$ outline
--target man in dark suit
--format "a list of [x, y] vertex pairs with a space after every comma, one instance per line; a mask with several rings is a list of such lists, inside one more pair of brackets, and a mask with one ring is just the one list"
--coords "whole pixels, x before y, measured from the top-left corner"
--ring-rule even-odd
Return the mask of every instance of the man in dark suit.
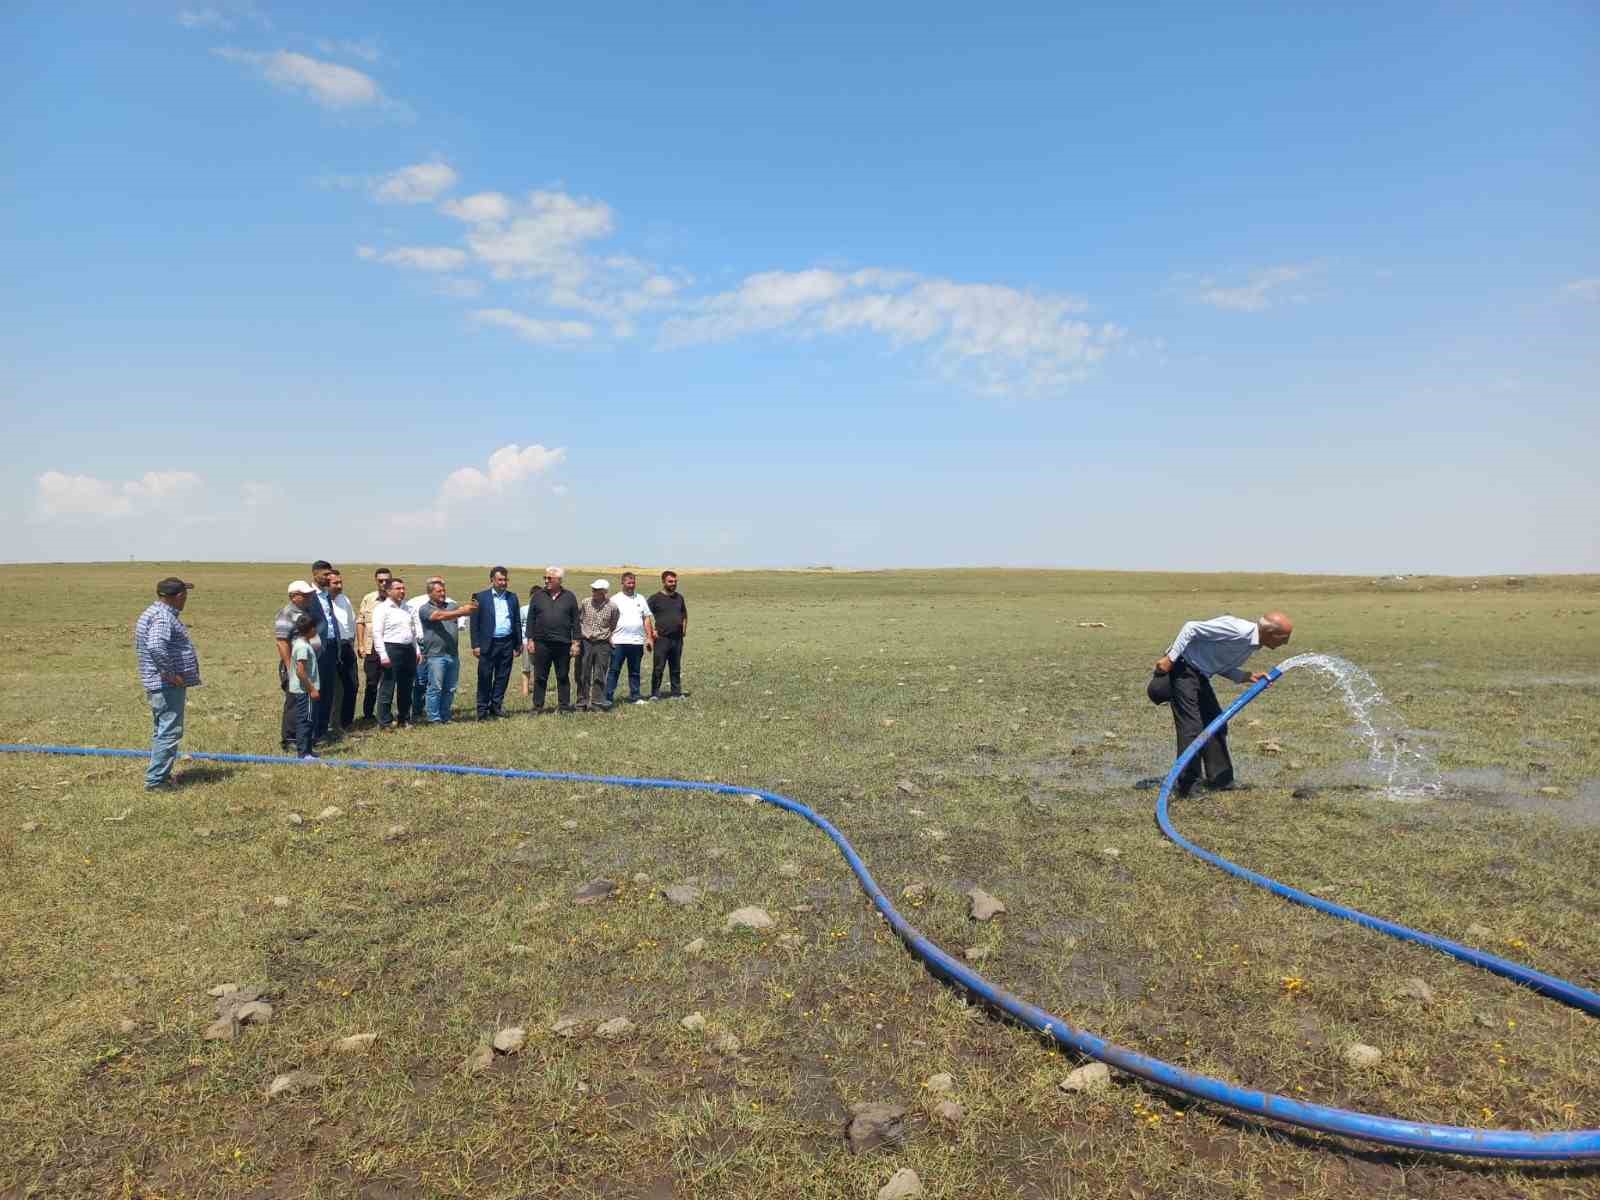
[[329, 737], [334, 708], [335, 680], [339, 677], [341, 654], [341, 631], [328, 581], [335, 568], [326, 560], [318, 560], [312, 564], [312, 581], [316, 590], [310, 613], [318, 621], [317, 635], [320, 639], [320, 647], [317, 651], [320, 678], [327, 686], [320, 688], [320, 698], [315, 702], [312, 716], [313, 738], [318, 742]]
[[472, 653], [478, 661], [476, 707], [478, 721], [504, 717], [503, 703], [513, 664], [523, 641], [522, 615], [518, 598], [508, 587], [508, 570], [503, 566], [495, 566], [488, 574], [492, 587], [474, 595], [478, 609], [471, 619], [470, 634]]

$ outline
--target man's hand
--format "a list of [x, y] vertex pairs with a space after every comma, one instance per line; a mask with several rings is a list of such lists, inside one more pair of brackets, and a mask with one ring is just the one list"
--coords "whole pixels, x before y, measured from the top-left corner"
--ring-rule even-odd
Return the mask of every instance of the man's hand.
[[1173, 667], [1172, 661], [1168, 656], [1164, 656], [1155, 662], [1154, 669], [1158, 674], [1166, 674], [1170, 673]]
[[312, 701], [320, 701], [320, 691], [316, 688], [311, 688], [308, 693], [309, 697]]
[[574, 640], [571, 645], [570, 657], [578, 657], [580, 653], [580, 642]]
[[480, 649], [475, 646], [472, 650], [472, 654], [474, 658], [480, 658]]
[[1247, 683], [1251, 685], [1258, 683], [1268, 678], [1267, 674], [1256, 672], [1249, 672]]
[[392, 664], [390, 660], [386, 658], [381, 658], [380, 661], [382, 669], [390, 669]]
[[175, 687], [182, 687], [186, 686], [182, 677], [177, 675], [162, 675], [163, 682], [168, 686]]

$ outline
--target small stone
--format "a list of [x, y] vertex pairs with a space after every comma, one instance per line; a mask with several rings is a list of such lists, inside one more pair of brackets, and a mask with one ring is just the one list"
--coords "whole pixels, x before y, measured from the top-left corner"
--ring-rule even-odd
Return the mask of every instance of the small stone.
[[300, 826], [304, 824], [304, 818], [297, 812], [290, 812], [285, 818], [288, 824], [292, 826]]
[[[116, 815], [103, 818], [104, 823], [125, 823], [134, 810], [132, 808], [126, 808]], [[63, 799], [68, 798], [63, 795]]]
[[1362, 1043], [1352, 1043], [1347, 1045], [1343, 1053], [1343, 1059], [1348, 1066], [1357, 1069], [1369, 1069], [1375, 1067], [1383, 1058], [1382, 1052], [1376, 1048]]
[[526, 1040], [526, 1031], [521, 1027], [508, 1027], [497, 1031], [492, 1040], [492, 1046], [495, 1051], [502, 1054], [515, 1054], [521, 1049]]
[[271, 1099], [283, 1095], [291, 1095], [303, 1090], [319, 1086], [324, 1082], [322, 1076], [299, 1070], [282, 1074], [273, 1079], [267, 1091], [267, 1097]]
[[935, 827], [927, 827], [922, 830], [922, 835], [935, 842], [941, 842], [949, 837], [947, 832]]
[[793, 913], [802, 915], [814, 913], [816, 910], [816, 905], [808, 903], [803, 903], [790, 906], [789, 911]]
[[580, 905], [593, 905], [611, 897], [617, 886], [614, 881], [604, 878], [596, 878], [580, 886], [573, 894], [573, 903]]
[[578, 821], [571, 819], [561, 821], [561, 829], [568, 831], [574, 831], [578, 829], [579, 825]]
[[1467, 938], [1480, 941], [1490, 939], [1494, 936], [1492, 930], [1479, 923], [1473, 923], [1468, 926], [1464, 933]]
[[1120, 849], [1115, 847], [1105, 847], [1100, 850], [1100, 854], [1104, 857], [1114, 860], [1119, 859], [1121, 855]]
[[602, 1040], [611, 1041], [620, 1040], [626, 1038], [632, 1034], [636, 1027], [627, 1017], [619, 1016], [606, 1021], [595, 1027], [594, 1035]]
[[1547, 796], [1558, 796], [1562, 794], [1561, 789], [1555, 786], [1541, 786], [1538, 790], [1539, 794]]
[[211, 836], [213, 831], [209, 828], [194, 828], [194, 834], [201, 839], [207, 839]]
[[274, 1011], [270, 1004], [262, 1001], [251, 1001], [240, 1005], [234, 1010], [233, 1015], [240, 1025], [256, 1024], [263, 1025], [270, 1023]]
[[291, 902], [290, 897], [286, 895], [277, 895], [272, 897], [271, 902], [275, 908], [286, 908], [290, 906]]
[[30, 834], [38, 831], [41, 827], [41, 823], [37, 821], [30, 821], [20, 825], [20, 831], [25, 834]]
[[336, 818], [343, 815], [343, 810], [335, 806], [327, 806], [317, 814], [317, 819], [322, 820], [328, 820]]
[[412, 780], [410, 786], [415, 789], [423, 789], [426, 785], [426, 781], [419, 777]]
[[585, 1023], [583, 1018], [567, 1016], [558, 1018], [550, 1027], [550, 1031], [556, 1036], [571, 1039], [577, 1032]]
[[714, 1045], [719, 1053], [730, 1056], [738, 1054], [742, 1047], [740, 1040], [732, 1032], [724, 1032], [715, 1040]]
[[965, 949], [962, 956], [969, 961], [976, 963], [984, 961], [991, 953], [990, 947], [981, 946], [972, 946]]
[[877, 1200], [914, 1200], [924, 1194], [922, 1184], [916, 1171], [910, 1168], [900, 1168], [877, 1193]]
[[1105, 1063], [1094, 1062], [1076, 1069], [1067, 1075], [1058, 1086], [1062, 1092], [1081, 1092], [1090, 1093], [1104, 1090], [1110, 1086], [1110, 1069]]
[[541, 915], [550, 911], [553, 907], [553, 903], [547, 899], [538, 902], [532, 905], [529, 910], [529, 915], [534, 916]]
[[885, 1144], [896, 1145], [904, 1140], [906, 1108], [887, 1102], [856, 1103], [851, 1108], [851, 1118], [846, 1127], [847, 1146], [853, 1154], [859, 1154]]
[[1420, 977], [1411, 977], [1402, 981], [1396, 988], [1394, 994], [1400, 997], [1414, 999], [1427, 1008], [1435, 1003], [1436, 997], [1435, 990]]
[[232, 1040], [237, 1036], [239, 1029], [239, 1024], [231, 1012], [218, 1018], [203, 1032], [202, 1039], [206, 1041], [217, 1040]]
[[345, 1053], [364, 1053], [371, 1049], [377, 1037], [377, 1033], [360, 1033], [338, 1039], [335, 1043], [335, 1049]]
[[119, 1034], [126, 1035], [133, 1033], [137, 1027], [136, 1022], [131, 1019], [125, 1018], [118, 1022], [117, 1030]]
[[635, 885], [642, 886], [646, 885], [650, 882], [650, 878], [648, 874], [642, 871], [635, 873], [632, 877], [632, 881]]
[[800, 877], [801, 873], [801, 869], [798, 864], [791, 862], [784, 862], [779, 865], [776, 870], [779, 876], [786, 879], [796, 879]]
[[1292, 770], [1302, 770], [1305, 764], [1297, 760], [1290, 760], [1287, 765]]
[[407, 826], [403, 824], [395, 824], [388, 827], [384, 834], [385, 841], [394, 841], [406, 836], [409, 832]]
[[1494, 1018], [1486, 1013], [1479, 1012], [1474, 1014], [1473, 1019], [1474, 1023], [1483, 1028], [1490, 1029], [1497, 1029], [1498, 1025]]
[[1246, 728], [1258, 728], [1262, 726], [1263, 722], [1259, 719], [1251, 719], [1246, 722]]
[[923, 1081], [923, 1088], [937, 1094], [949, 1093], [954, 1087], [953, 1075], [947, 1072], [941, 1072], [933, 1075]]
[[705, 937], [697, 937], [684, 945], [682, 949], [685, 954], [691, 956], [698, 956], [704, 953], [707, 947], [707, 943]]
[[762, 802], [762, 797], [754, 793], [745, 793], [740, 798], [747, 806], [754, 807]]
[[687, 884], [675, 884], [664, 889], [663, 894], [668, 902], [677, 906], [687, 906], [697, 903], [704, 895], [700, 888]]
[[895, 724], [895, 720], [891, 718], [885, 718], [881, 720], [881, 725], [885, 728], [890, 728]]
[[905, 886], [902, 890], [901, 898], [914, 906], [919, 906], [926, 902], [928, 895], [928, 885], [921, 882], [915, 882]]
[[934, 1116], [944, 1124], [953, 1128], [958, 1126], [964, 1121], [965, 1113], [964, 1108], [957, 1102], [950, 1100], [944, 1100], [934, 1107]]
[[1274, 754], [1280, 753], [1282, 749], [1281, 745], [1277, 742], [1273, 740], [1266, 740], [1258, 743], [1258, 747], [1263, 753]]
[[777, 944], [780, 948], [791, 951], [798, 951], [804, 947], [804, 937], [797, 933], [786, 933], [778, 937]]
[[706, 1020], [703, 1014], [697, 1011], [682, 1018], [679, 1023], [682, 1028], [690, 1032], [703, 1032], [706, 1027]]
[[491, 1044], [485, 1043], [477, 1047], [465, 1060], [464, 1069], [470, 1074], [482, 1072], [491, 1068], [495, 1058], [495, 1052]]
[[1114, 741], [1118, 739], [1119, 735], [1114, 731], [1108, 731], [1102, 731], [1102, 739], [1105, 741]]
[[757, 906], [746, 906], [735, 910], [727, 915], [724, 922], [724, 928], [729, 931], [744, 928], [760, 931], [772, 928], [775, 922], [765, 910]]
[[973, 888], [966, 893], [971, 903], [970, 918], [976, 921], [985, 922], [1007, 911], [1006, 905], [1001, 901], [981, 889]]
[[520, 957], [531, 956], [536, 953], [535, 949], [529, 945], [518, 943], [512, 943], [507, 946], [506, 951], [510, 956]]
[[232, 982], [217, 984], [207, 990], [207, 995], [214, 998], [219, 998], [235, 992], [240, 991], [240, 984]]
[[908, 779], [901, 779], [896, 782], [896, 788], [901, 792], [908, 795], [918, 795], [918, 789], [915, 783]]

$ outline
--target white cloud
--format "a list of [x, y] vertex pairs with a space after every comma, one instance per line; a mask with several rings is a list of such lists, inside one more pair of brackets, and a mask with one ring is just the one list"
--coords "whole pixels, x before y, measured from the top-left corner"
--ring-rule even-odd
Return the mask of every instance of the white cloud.
[[1283, 300], [1280, 289], [1305, 277], [1310, 273], [1307, 267], [1293, 265], [1282, 265], [1255, 272], [1245, 283], [1235, 286], [1219, 286], [1211, 277], [1198, 280], [1197, 299], [1213, 307], [1242, 312], [1262, 312]]
[[528, 481], [546, 474], [566, 460], [565, 448], [547, 448], [537, 443], [523, 447], [513, 443], [499, 448], [490, 455], [484, 468], [465, 466], [453, 471], [444, 479], [431, 506], [391, 515], [389, 524], [400, 530], [443, 530], [449, 526], [453, 511], [464, 503], [484, 498], [514, 495], [523, 491]]
[[1600, 277], [1595, 277], [1576, 280], [1565, 285], [1562, 290], [1564, 294], [1583, 300], [1600, 301]]
[[468, 254], [464, 251], [453, 247], [431, 246], [415, 246], [399, 247], [386, 251], [379, 251], [372, 247], [362, 245], [356, 252], [361, 259], [430, 272], [449, 272], [459, 270], [468, 263]]
[[476, 322], [509, 329], [527, 341], [544, 344], [587, 340], [593, 336], [593, 326], [583, 321], [532, 318], [503, 308], [475, 310], [471, 315]]
[[170, 505], [191, 495], [203, 483], [198, 475], [183, 471], [148, 472], [138, 478], [120, 483], [85, 475], [72, 475], [52, 470], [37, 476], [35, 500], [38, 514], [45, 519], [96, 518], [119, 518], [137, 515]]
[[284, 90], [303, 93], [326, 109], [341, 109], [364, 107], [384, 103], [386, 98], [378, 84], [371, 76], [353, 68], [288, 51], [262, 53], [225, 47], [212, 50], [217, 57], [249, 66], [270, 83]]
[[[548, 278], [568, 287], [577, 287], [590, 273], [592, 267], [580, 250], [585, 243], [613, 232], [613, 212], [605, 203], [560, 192], [536, 191], [504, 217], [474, 220], [466, 241], [471, 251], [498, 278]], [[488, 208], [487, 200], [479, 208]]]
[[484, 192], [447, 202], [442, 207], [442, 212], [470, 223], [495, 222], [507, 220], [511, 211], [510, 201], [503, 194], [496, 192]]
[[441, 162], [429, 162], [406, 166], [384, 177], [373, 186], [373, 197], [381, 203], [416, 204], [432, 202], [455, 186], [459, 176], [449, 165]]

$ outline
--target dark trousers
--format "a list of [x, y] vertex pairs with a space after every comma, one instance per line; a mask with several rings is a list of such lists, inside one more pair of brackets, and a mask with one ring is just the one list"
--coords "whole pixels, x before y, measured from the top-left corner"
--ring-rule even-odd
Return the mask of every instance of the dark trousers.
[[370, 720], [375, 716], [377, 698], [382, 672], [381, 660], [374, 650], [368, 654], [363, 662], [365, 678], [365, 687], [362, 704], [364, 718]]
[[334, 693], [340, 667], [339, 641], [335, 640], [326, 640], [318, 652], [318, 668], [319, 678], [325, 686], [319, 687], [319, 699], [313, 702], [313, 738], [320, 739], [326, 735], [331, 723], [335, 699]]
[[657, 634], [652, 655], [651, 684], [652, 697], [659, 695], [665, 667], [670, 669], [670, 687], [672, 695], [682, 695], [681, 676], [683, 637]]
[[605, 697], [608, 702], [612, 701], [620, 675], [623, 663], [627, 664], [630, 694], [629, 700], [640, 700], [641, 667], [644, 649], [643, 645], [613, 644], [611, 652], [611, 660], [606, 679]]
[[355, 648], [353, 642], [343, 640], [340, 644], [340, 650], [337, 672], [339, 699], [338, 720], [341, 727], [348, 728], [353, 724], [358, 685], [357, 680], [357, 666]]
[[582, 708], [599, 707], [605, 700], [605, 684], [611, 658], [612, 648], [609, 640], [585, 639], [580, 646], [577, 677], [577, 707]]
[[314, 703], [306, 693], [290, 692], [287, 697], [295, 716], [296, 730], [294, 741], [295, 752], [302, 756], [312, 753], [314, 734], [314, 718], [313, 709]]
[[[1181, 754], [1222, 711], [1208, 678], [1180, 658], [1167, 675], [1154, 675], [1147, 689], [1150, 699], [1157, 703], [1170, 702], [1175, 727], [1177, 753]], [[1176, 790], [1179, 797], [1187, 796], [1203, 771], [1207, 783], [1221, 788], [1233, 782], [1233, 769], [1227, 745], [1227, 731], [1224, 725], [1201, 749], [1180, 774]]]
[[286, 682], [280, 681], [285, 694], [280, 724], [280, 740], [284, 749], [289, 749], [295, 745], [298, 733], [298, 710], [295, 704], [295, 696], [288, 691]]
[[481, 648], [477, 664], [476, 712], [480, 719], [490, 715], [502, 715], [504, 699], [517, 651], [516, 643], [511, 637], [493, 639], [489, 645]]
[[537, 712], [544, 707], [550, 668], [554, 667], [557, 682], [558, 702], [562, 709], [571, 709], [570, 675], [571, 659], [571, 647], [569, 641], [534, 641], [532, 709]]
[[397, 706], [397, 718], [400, 724], [409, 723], [412, 712], [413, 690], [417, 672], [416, 648], [412, 645], [385, 644], [391, 666], [381, 672], [377, 704], [377, 718], [380, 726], [388, 726], [391, 722], [391, 705]]

